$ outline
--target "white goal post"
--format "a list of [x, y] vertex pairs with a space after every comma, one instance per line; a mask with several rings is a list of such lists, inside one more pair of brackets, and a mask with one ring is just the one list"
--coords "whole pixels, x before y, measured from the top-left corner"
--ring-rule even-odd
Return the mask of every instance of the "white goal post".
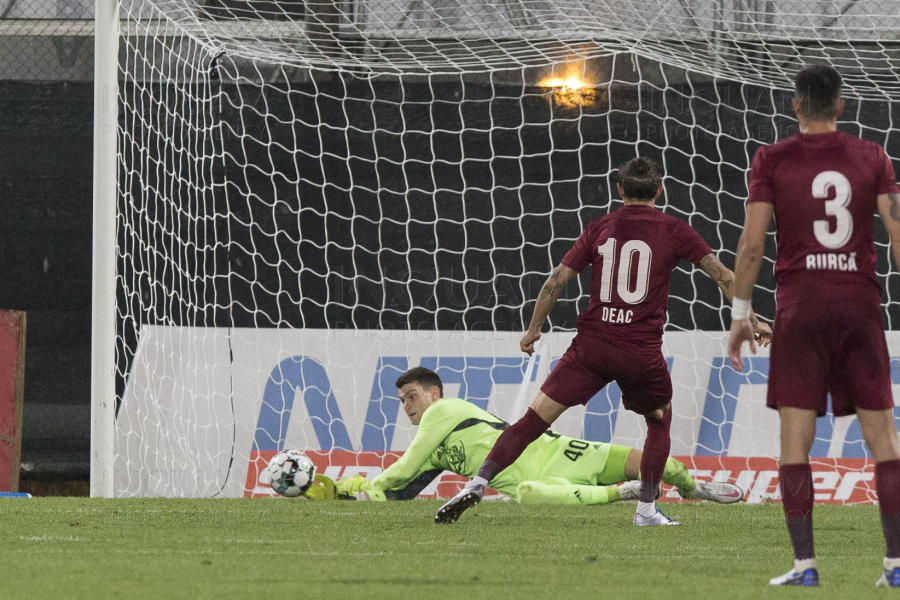
[[92, 269], [91, 435], [90, 492], [92, 497], [112, 497], [114, 492], [111, 466], [114, 454], [116, 307], [115, 299], [116, 279], [116, 215], [118, 151], [118, 81], [119, 11], [117, 0], [95, 0], [94, 153], [94, 211]]
[[[747, 171], [755, 150], [796, 130], [790, 107], [792, 77], [803, 63], [831, 63], [844, 74], [847, 106], [840, 128], [883, 144], [894, 161], [900, 161], [900, 15], [888, 0], [539, 0], [199, 0], [97, 0], [91, 495], [235, 497], [268, 494], [258, 477], [266, 459], [284, 446], [307, 450], [326, 474], [377, 473], [408, 445], [415, 431], [399, 411], [393, 382], [404, 369], [422, 363], [440, 372], [450, 394], [459, 394], [511, 421], [562, 354], [590, 288], [586, 275], [571, 284], [551, 318], [552, 329], [531, 364], [516, 345], [543, 279], [589, 221], [619, 206], [611, 174], [623, 161], [640, 153], [661, 162], [665, 172], [664, 210], [691, 223], [730, 267], [742, 223]], [[722, 338], [730, 316], [714, 283], [683, 264], [673, 276], [664, 349], [675, 384], [673, 450], [700, 476], [738, 481], [754, 501], [775, 497], [773, 413], [763, 408], [768, 355], [755, 356], [747, 373], [733, 373], [724, 361]], [[814, 449], [822, 501], [871, 502], [868, 472], [849, 476], [868, 456], [854, 422], [823, 418]], [[621, 409], [613, 386], [558, 423], [563, 433], [640, 447], [641, 424]], [[890, 274], [885, 233], [878, 231], [886, 326], [893, 330], [900, 318], [900, 278]], [[771, 251], [753, 303], [765, 318], [774, 316]], [[445, 496], [450, 488], [436, 484], [425, 493]], [[891, 351], [900, 354], [900, 338], [890, 334]]]

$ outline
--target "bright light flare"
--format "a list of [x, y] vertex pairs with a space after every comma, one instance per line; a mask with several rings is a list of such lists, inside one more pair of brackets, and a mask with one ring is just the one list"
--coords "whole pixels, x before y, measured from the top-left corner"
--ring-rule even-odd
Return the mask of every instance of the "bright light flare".
[[541, 87], [563, 88], [563, 90], [571, 90], [575, 91], [583, 89], [587, 84], [578, 78], [573, 76], [566, 79], [556, 77], [543, 80], [537, 84]]
[[591, 105], [595, 103], [596, 97], [594, 87], [575, 76], [571, 76], [566, 78], [558, 77], [547, 78], [539, 82], [538, 86], [542, 87], [553, 88], [550, 97], [555, 104], [570, 107]]

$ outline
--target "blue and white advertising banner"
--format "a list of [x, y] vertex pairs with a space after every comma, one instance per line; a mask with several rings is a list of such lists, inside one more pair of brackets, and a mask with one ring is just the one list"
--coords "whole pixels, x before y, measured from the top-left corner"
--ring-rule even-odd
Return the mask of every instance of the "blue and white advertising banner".
[[[359, 462], [371, 476], [385, 465], [371, 458], [390, 455], [392, 460], [408, 446], [416, 432], [401, 409], [393, 382], [407, 369], [420, 364], [436, 371], [443, 380], [445, 397], [460, 396], [510, 422], [520, 418], [574, 335], [570, 333], [544, 333], [533, 360], [519, 351], [517, 332], [229, 329], [144, 326], [116, 418], [115, 490], [118, 496], [239, 497], [258, 491], [259, 461], [282, 448], [298, 448], [322, 456], [352, 453], [369, 457]], [[666, 332], [663, 349], [673, 381], [672, 455], [704, 457], [777, 457], [779, 450], [777, 413], [765, 407], [769, 352], [763, 348], [749, 358], [744, 373], [736, 373], [727, 363], [724, 332]], [[613, 383], [593, 397], [586, 406], [568, 410], [553, 426], [558, 432], [588, 439], [641, 448], [644, 434], [643, 418], [620, 408], [620, 389]], [[812, 456], [831, 459], [865, 459], [867, 454], [856, 418], [839, 419], [820, 417]], [[900, 355], [900, 333], [887, 333], [892, 356]], [[896, 397], [900, 392], [900, 373], [894, 360], [892, 367]]]

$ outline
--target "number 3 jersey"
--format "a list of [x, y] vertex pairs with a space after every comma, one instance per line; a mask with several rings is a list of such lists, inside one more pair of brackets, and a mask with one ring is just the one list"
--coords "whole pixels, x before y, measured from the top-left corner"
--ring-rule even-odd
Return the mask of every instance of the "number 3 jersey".
[[[503, 420], [460, 398], [444, 398], [431, 405], [423, 414], [416, 436], [404, 454], [372, 481], [372, 488], [388, 492], [388, 499], [411, 499], [445, 469], [473, 479], [507, 424]], [[513, 498], [519, 483], [550, 477], [561, 477], [576, 485], [593, 485], [615, 483], [619, 481], [602, 482], [601, 478], [610, 450], [610, 444], [580, 440], [548, 431], [531, 444], [515, 462], [496, 476], [491, 482], [491, 487]]]
[[629, 204], [589, 224], [561, 263], [578, 272], [592, 264], [590, 303], [588, 308], [578, 316], [577, 329], [579, 334], [618, 344], [629, 341], [644, 348], [661, 347], [671, 274], [682, 259], [697, 264], [712, 251], [708, 245], [690, 225], [649, 205]]
[[877, 210], [877, 195], [899, 191], [890, 160], [880, 145], [840, 132], [811, 135], [796, 134], [777, 143], [760, 148], [755, 154], [750, 171], [748, 203], [763, 202], [772, 204], [777, 225], [777, 255], [775, 270], [778, 309], [803, 300], [860, 301], [880, 302], [880, 291], [876, 278], [876, 257], [873, 234], [873, 218]]

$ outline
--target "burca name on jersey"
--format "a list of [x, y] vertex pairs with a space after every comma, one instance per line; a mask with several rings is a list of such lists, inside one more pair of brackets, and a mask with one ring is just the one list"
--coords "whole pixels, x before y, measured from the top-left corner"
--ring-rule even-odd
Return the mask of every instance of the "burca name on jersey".
[[849, 253], [824, 253], [810, 254], [806, 256], [806, 266], [807, 270], [835, 270], [851, 272], [857, 271], [856, 256], [856, 251]]

